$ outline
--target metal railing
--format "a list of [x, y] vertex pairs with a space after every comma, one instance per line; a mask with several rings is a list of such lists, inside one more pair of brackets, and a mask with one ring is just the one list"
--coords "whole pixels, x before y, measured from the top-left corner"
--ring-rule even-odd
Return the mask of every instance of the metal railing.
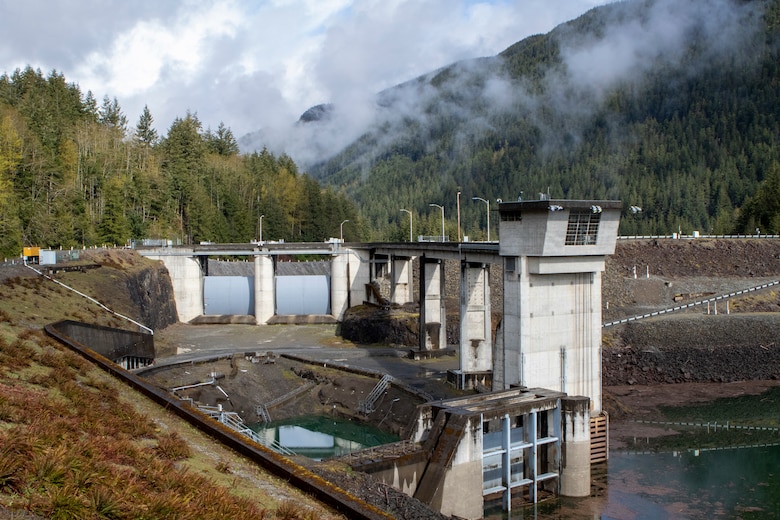
[[364, 401], [359, 402], [358, 411], [364, 415], [368, 415], [374, 411], [374, 406], [379, 397], [383, 394], [390, 384], [395, 379], [390, 374], [385, 374], [380, 380]]
[[210, 417], [227, 426], [233, 430], [272, 450], [287, 456], [296, 455], [293, 451], [281, 445], [278, 441], [274, 440], [270, 442], [245, 425], [242, 419], [237, 413], [224, 411], [221, 407], [216, 407], [200, 405], [198, 409]]
[[750, 288], [697, 301], [682, 305], [656, 311], [609, 322], [603, 323], [601, 327], [606, 328], [612, 326], [654, 317], [691, 308], [697, 306], [724, 300], [763, 289], [780, 284], [780, 280], [755, 286]]

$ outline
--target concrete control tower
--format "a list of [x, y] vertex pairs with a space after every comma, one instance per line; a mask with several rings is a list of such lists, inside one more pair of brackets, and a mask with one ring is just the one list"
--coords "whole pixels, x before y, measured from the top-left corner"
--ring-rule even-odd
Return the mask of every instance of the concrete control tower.
[[551, 200], [534, 200], [499, 204], [500, 253], [504, 261], [503, 302], [503, 320], [497, 335], [493, 359], [493, 390], [501, 390], [516, 386], [548, 388], [569, 394], [589, 397], [591, 411], [602, 411], [601, 366], [601, 275], [605, 268], [605, 256], [614, 253], [622, 203], [617, 201]]

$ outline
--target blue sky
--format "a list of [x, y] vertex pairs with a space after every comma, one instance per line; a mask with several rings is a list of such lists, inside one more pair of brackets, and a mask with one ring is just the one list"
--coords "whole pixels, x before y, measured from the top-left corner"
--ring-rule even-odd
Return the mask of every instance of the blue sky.
[[497, 54], [511, 44], [533, 34], [546, 32], [606, 1], [598, 0], [297, 0], [252, 1], [248, 0], [134, 0], [130, 2], [115, 0], [0, 0], [0, 73], [31, 65], [47, 73], [54, 68], [101, 100], [103, 96], [116, 97], [133, 127], [145, 104], [149, 106], [159, 132], [166, 133], [173, 119], [189, 112], [197, 113], [205, 127], [215, 128], [223, 121], [238, 136], [261, 128], [269, 131], [293, 123], [309, 106], [326, 102], [344, 103], [368, 97], [381, 90], [457, 60]]

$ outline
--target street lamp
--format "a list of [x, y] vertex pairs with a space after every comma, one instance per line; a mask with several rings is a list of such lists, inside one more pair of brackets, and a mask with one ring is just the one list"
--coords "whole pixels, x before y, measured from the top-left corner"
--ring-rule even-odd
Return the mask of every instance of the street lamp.
[[462, 236], [461, 229], [461, 220], [460, 203], [460, 199], [461, 191], [459, 191], [458, 190], [456, 200], [457, 198], [457, 218], [458, 236], [458, 240], [459, 244], [462, 240], [461, 237]]
[[413, 240], [412, 216], [412, 211], [405, 209], [400, 209], [401, 212], [405, 212], [409, 214], [410, 222], [409, 241], [412, 242]]
[[487, 207], [487, 241], [490, 242], [490, 205], [489, 200], [483, 199], [485, 198], [476, 197], [472, 197], [472, 200], [476, 201], [478, 200], [483, 202], [486, 203]]
[[262, 244], [263, 238], [263, 232], [262, 223], [264, 216], [265, 215], [260, 215], [258, 223], [259, 231], [259, 238], [258, 243]]
[[432, 207], [438, 207], [441, 211], [441, 239], [443, 243], [444, 241], [444, 207], [441, 205], [430, 203], [429, 206]]
[[340, 239], [343, 244], [343, 227], [344, 223], [351, 221], [348, 219], [343, 221], [342, 221], [340, 225]]

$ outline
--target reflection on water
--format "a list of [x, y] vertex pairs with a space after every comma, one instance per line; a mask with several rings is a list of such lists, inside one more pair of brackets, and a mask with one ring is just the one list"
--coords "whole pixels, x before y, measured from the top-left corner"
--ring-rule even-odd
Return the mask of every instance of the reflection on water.
[[[721, 424], [737, 422], [761, 427], [763, 431], [735, 429], [680, 428], [676, 435], [655, 439], [644, 439], [625, 451], [611, 451], [608, 464], [593, 467], [594, 484], [592, 496], [584, 499], [562, 498], [524, 507], [518, 503], [511, 515], [512, 519], [562, 520], [583, 519], [623, 519], [627, 520], [739, 518], [748, 520], [780, 517], [780, 433], [777, 429], [780, 408], [776, 406], [779, 388], [762, 395], [717, 401], [711, 404], [667, 410], [667, 419], [679, 420], [683, 418], [700, 423], [711, 419]], [[507, 518], [503, 514], [491, 509], [489, 518]]]
[[253, 429], [269, 441], [273, 440], [296, 453], [316, 460], [343, 455], [366, 448], [398, 441], [398, 437], [380, 430], [370, 425], [330, 416], [302, 416], [290, 420], [274, 422], [266, 425], [253, 425]]
[[[581, 499], [561, 498], [529, 506], [516, 505], [510, 519], [560, 520], [591, 519], [611, 520], [702, 519], [724, 518], [753, 519], [780, 518], [780, 446], [760, 447], [662, 453], [654, 452], [639, 453], [623, 452], [611, 452], [608, 464], [594, 467], [594, 473], [607, 471], [605, 482], [595, 486], [592, 497]], [[494, 509], [485, 516], [489, 518], [508, 518]]]
[[743, 448], [665, 453], [614, 453], [609, 462], [608, 495], [609, 499], [602, 518], [758, 518], [776, 517], [780, 510], [780, 446], [755, 448]]

